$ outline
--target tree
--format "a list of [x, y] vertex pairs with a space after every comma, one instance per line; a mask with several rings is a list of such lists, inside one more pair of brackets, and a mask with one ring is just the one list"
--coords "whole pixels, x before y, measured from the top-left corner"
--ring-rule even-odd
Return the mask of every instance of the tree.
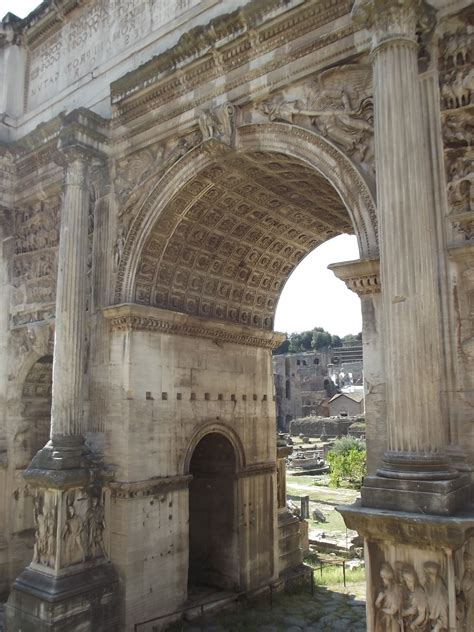
[[288, 353], [290, 342], [287, 337], [287, 339], [282, 342], [277, 348], [273, 350], [273, 355], [276, 355]]
[[299, 353], [307, 351], [321, 351], [330, 348], [334, 348], [341, 347], [344, 342], [362, 341], [362, 332], [355, 335], [351, 334], [347, 335], [342, 338], [336, 335], [333, 335], [321, 327], [316, 327], [311, 330], [296, 333], [287, 334], [287, 340], [282, 343], [272, 354], [277, 355], [287, 353]]
[[344, 437], [335, 441], [333, 448], [329, 452], [327, 456], [327, 460], [330, 467], [330, 486], [335, 487], [349, 487], [358, 489], [362, 486], [364, 478], [366, 474], [366, 448], [365, 443], [353, 437]]

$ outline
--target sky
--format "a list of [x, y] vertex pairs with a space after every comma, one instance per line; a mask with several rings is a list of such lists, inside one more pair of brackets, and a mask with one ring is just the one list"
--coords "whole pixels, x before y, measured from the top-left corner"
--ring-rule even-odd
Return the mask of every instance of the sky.
[[[354, 293], [347, 289], [344, 283], [336, 278], [332, 272], [326, 269], [329, 263], [358, 259], [359, 253], [355, 236], [341, 235], [323, 244], [307, 256], [298, 266], [288, 280], [282, 292], [277, 308], [274, 329], [288, 333], [304, 331], [320, 326], [334, 334], [341, 336], [351, 333], [355, 334], [361, 331], [361, 320], [360, 301]], [[23, 18], [40, 4], [39, 0], [0, 0], [0, 19], [9, 11]]]
[[297, 267], [289, 278], [283, 289], [277, 307], [274, 329], [288, 333], [304, 331], [320, 326], [333, 334], [341, 336], [351, 333], [355, 334], [361, 331], [361, 315], [360, 300], [355, 293], [347, 289], [345, 283], [339, 280], [327, 267], [330, 263], [360, 259], [356, 236], [351, 235], [340, 235], [324, 243], [309, 254]]
[[42, 0], [0, 0], [0, 19], [4, 17], [7, 12], [11, 12], [20, 17], [24, 17], [40, 4]]

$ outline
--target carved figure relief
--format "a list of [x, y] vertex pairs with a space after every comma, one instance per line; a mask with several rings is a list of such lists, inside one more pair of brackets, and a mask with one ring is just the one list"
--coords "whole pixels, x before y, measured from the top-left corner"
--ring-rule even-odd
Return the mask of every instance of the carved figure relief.
[[63, 548], [64, 554], [63, 565], [68, 566], [79, 561], [85, 562], [86, 552], [84, 538], [84, 533], [86, 526], [84, 518], [78, 515], [74, 504], [74, 500], [68, 499], [66, 506], [66, 519], [61, 536], [63, 543]]
[[235, 107], [230, 103], [225, 103], [210, 109], [201, 111], [198, 118], [199, 127], [201, 132], [203, 141], [214, 139], [223, 142], [228, 145], [232, 145], [233, 143], [235, 128], [235, 120], [236, 114]]
[[63, 566], [68, 566], [83, 562], [105, 555], [103, 537], [105, 526], [104, 510], [100, 495], [97, 491], [82, 493], [78, 490], [67, 497], [64, 520], [61, 536], [63, 547]]
[[407, 597], [402, 614], [406, 630], [421, 631], [427, 631], [428, 617], [428, 603], [426, 594], [419, 581], [417, 573], [413, 567], [407, 564], [402, 569], [401, 575], [407, 591]]
[[376, 612], [376, 628], [377, 632], [400, 632], [402, 623], [401, 614], [403, 595], [402, 589], [396, 578], [395, 573], [391, 565], [387, 563], [383, 563], [380, 572], [380, 576], [383, 586], [377, 597], [375, 602]]
[[330, 69], [317, 76], [315, 80], [305, 84], [300, 98], [281, 95], [260, 104], [261, 111], [272, 121], [298, 122], [298, 118], [308, 118], [311, 125], [323, 135], [339, 145], [347, 154], [373, 172], [374, 166], [373, 127], [373, 104], [371, 84], [372, 71], [369, 64], [351, 64]]
[[51, 567], [55, 566], [56, 546], [57, 514], [57, 508], [54, 502], [54, 498], [48, 495], [39, 493], [35, 497], [34, 504], [35, 544], [33, 554], [33, 562]]
[[474, 58], [474, 23], [472, 9], [451, 19], [443, 27], [444, 32], [440, 42], [441, 91], [442, 106], [446, 109], [455, 109], [467, 106], [473, 102], [474, 92], [474, 69], [472, 65]]
[[463, 623], [465, 632], [474, 628], [474, 559], [472, 555], [466, 551], [463, 556], [464, 566], [464, 571], [460, 586], [460, 591], [458, 597], [459, 610], [458, 611], [460, 620]]
[[104, 548], [103, 535], [105, 527], [103, 506], [99, 497], [93, 494], [90, 498], [89, 507], [86, 514], [88, 541], [88, 550], [92, 557], [97, 557], [104, 554]]
[[30, 306], [43, 303], [50, 304], [54, 303], [56, 291], [57, 249], [59, 238], [59, 197], [44, 201], [24, 210], [18, 211], [15, 215], [15, 255], [13, 261], [12, 285], [14, 289], [11, 293], [12, 318], [14, 325], [41, 320], [42, 316], [19, 314]]
[[425, 583], [424, 586], [428, 603], [428, 615], [431, 632], [447, 632], [448, 628], [448, 594], [446, 586], [441, 576], [441, 569], [439, 564], [429, 561], [424, 564]]
[[15, 233], [16, 237], [15, 248], [16, 254], [34, 251], [57, 246], [59, 241], [59, 218], [60, 208], [59, 199], [55, 199], [47, 202], [41, 202], [34, 206], [26, 210], [17, 212], [15, 218]]
[[375, 600], [376, 623], [375, 632], [448, 632], [448, 594], [445, 582], [443, 578], [440, 565], [432, 561], [424, 562], [423, 569], [424, 582], [422, 586], [417, 572], [412, 565], [397, 561], [393, 566], [385, 561], [380, 567], [380, 576], [382, 583], [381, 589]]
[[467, 155], [458, 156], [453, 158], [451, 163], [448, 167], [448, 199], [451, 213], [462, 213], [474, 211], [474, 177], [473, 166], [474, 158]]

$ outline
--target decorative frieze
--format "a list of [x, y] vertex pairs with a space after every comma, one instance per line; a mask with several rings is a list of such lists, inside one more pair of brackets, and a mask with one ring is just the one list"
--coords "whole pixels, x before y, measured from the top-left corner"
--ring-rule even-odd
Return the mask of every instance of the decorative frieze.
[[285, 338], [285, 334], [272, 333], [227, 323], [224, 327], [217, 322], [166, 310], [132, 304], [124, 304], [110, 307], [103, 309], [103, 316], [109, 320], [112, 330], [125, 330], [150, 331], [167, 334], [205, 338], [226, 343], [239, 344], [270, 349], [277, 348]]

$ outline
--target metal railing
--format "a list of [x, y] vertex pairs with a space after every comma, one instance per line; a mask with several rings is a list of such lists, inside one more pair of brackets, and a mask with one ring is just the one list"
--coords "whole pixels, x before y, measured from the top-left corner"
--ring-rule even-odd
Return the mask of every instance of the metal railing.
[[321, 562], [316, 568], [315, 566], [314, 572], [320, 571], [320, 575], [322, 579], [323, 573], [323, 568], [327, 567], [336, 566], [342, 566], [343, 574], [343, 584], [346, 588], [346, 560], [334, 560], [336, 561], [331, 561]]
[[[205, 614], [204, 610], [205, 606], [215, 605], [221, 602], [227, 601], [231, 602], [229, 595], [216, 599], [210, 600], [193, 605], [189, 605], [173, 612], [158, 616], [135, 624], [134, 627], [134, 632], [139, 632], [143, 626], [152, 624], [174, 616], [180, 615], [180, 616], [189, 611], [200, 609], [199, 622], [198, 624], [202, 632], [204, 628], [204, 622]], [[273, 610], [273, 594], [275, 590], [271, 583], [268, 587], [270, 609]], [[311, 595], [314, 598], [314, 569], [311, 569], [310, 577]], [[246, 593], [235, 593], [235, 602], [245, 600], [248, 598]], [[151, 632], [155, 632], [154, 628]]]

